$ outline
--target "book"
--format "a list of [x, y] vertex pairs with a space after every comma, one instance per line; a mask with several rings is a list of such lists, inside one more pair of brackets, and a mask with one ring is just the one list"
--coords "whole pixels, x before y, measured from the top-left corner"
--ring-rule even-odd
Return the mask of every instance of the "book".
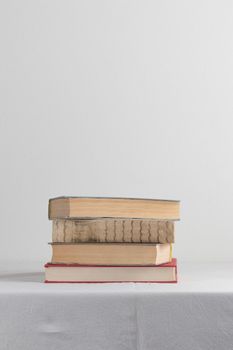
[[171, 261], [171, 244], [141, 244], [119, 243], [81, 243], [77, 244], [61, 243], [52, 243], [52, 263], [74, 263], [84, 265], [159, 265]]
[[171, 200], [144, 199], [114, 198], [77, 197], [57, 197], [49, 200], [49, 219], [84, 218], [134, 218], [147, 219], [170, 220], [179, 220], [180, 216], [179, 211], [180, 204], [179, 201]]
[[83, 242], [117, 242], [140, 243], [174, 243], [174, 221], [166, 221], [130, 219], [98, 219], [84, 220], [86, 219], [64, 220], [57, 219], [53, 221], [52, 236], [52, 241], [55, 242], [78, 243]]
[[45, 283], [98, 283], [129, 282], [172, 283], [177, 283], [177, 263], [175, 258], [169, 263], [158, 266], [99, 266], [77, 265], [67, 264], [69, 265], [53, 264], [49, 263], [45, 265]]

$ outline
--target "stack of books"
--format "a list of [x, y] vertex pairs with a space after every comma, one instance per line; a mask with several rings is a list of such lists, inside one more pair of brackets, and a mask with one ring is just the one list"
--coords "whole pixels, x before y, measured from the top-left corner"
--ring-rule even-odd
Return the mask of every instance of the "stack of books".
[[180, 201], [168, 200], [111, 198], [69, 197], [60, 197], [49, 200], [49, 219], [53, 220], [52, 241], [52, 257], [51, 262], [45, 265], [46, 282], [56, 283], [69, 282], [86, 282], [177, 282], [176, 259], [172, 258], [172, 245], [174, 241], [174, 221], [179, 219]]

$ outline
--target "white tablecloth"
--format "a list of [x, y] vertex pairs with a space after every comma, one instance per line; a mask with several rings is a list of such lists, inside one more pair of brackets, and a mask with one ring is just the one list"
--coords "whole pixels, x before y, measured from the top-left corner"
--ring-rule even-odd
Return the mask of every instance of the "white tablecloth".
[[152, 350], [233, 350], [233, 263], [223, 264], [180, 264], [178, 272], [179, 284], [169, 284], [43, 284], [43, 266], [32, 266], [25, 268], [21, 266], [13, 267], [2, 264], [0, 276], [0, 350], [7, 350]]

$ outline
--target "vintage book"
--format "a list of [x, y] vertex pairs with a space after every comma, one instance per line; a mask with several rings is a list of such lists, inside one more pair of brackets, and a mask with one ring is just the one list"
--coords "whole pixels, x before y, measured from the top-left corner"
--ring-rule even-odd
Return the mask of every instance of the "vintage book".
[[52, 263], [73, 263], [85, 265], [159, 265], [171, 261], [171, 244], [141, 244], [119, 243], [78, 243], [74, 244], [64, 243], [52, 243]]
[[179, 220], [180, 216], [179, 210], [180, 205], [179, 201], [171, 200], [141, 199], [115, 198], [104, 198], [82, 197], [61, 197], [57, 198], [49, 199], [49, 219], [84, 218], [134, 218], [147, 219], [170, 220]]
[[113, 242], [144, 243], [174, 243], [174, 221], [166, 221], [130, 219], [112, 219], [66, 220], [57, 219], [53, 221], [52, 238], [52, 242], [65, 242], [69, 243], [92, 242]]
[[97, 283], [130, 282], [139, 282], [143, 283], [147, 282], [154, 283], [177, 283], [177, 266], [176, 259], [172, 259], [170, 263], [158, 266], [99, 266], [77, 265], [70, 264], [66, 265], [58, 264], [54, 265], [49, 263], [45, 265], [45, 283]]

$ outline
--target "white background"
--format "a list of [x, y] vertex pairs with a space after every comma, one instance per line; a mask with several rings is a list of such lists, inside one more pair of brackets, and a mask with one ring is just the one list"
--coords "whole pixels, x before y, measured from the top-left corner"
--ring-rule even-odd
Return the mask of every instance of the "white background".
[[0, 120], [1, 188], [0, 203], [0, 260], [37, 261], [47, 262], [50, 258], [50, 249], [46, 243], [51, 240], [51, 224], [47, 218], [47, 202], [50, 197], [62, 195], [121, 196], [178, 199], [182, 201], [181, 222], [177, 223], [175, 253], [180, 260], [207, 261], [232, 260], [233, 230], [232, 216], [233, 180], [233, 1], [115, 0], [81, 0], [5, 1], [0, 2]]

